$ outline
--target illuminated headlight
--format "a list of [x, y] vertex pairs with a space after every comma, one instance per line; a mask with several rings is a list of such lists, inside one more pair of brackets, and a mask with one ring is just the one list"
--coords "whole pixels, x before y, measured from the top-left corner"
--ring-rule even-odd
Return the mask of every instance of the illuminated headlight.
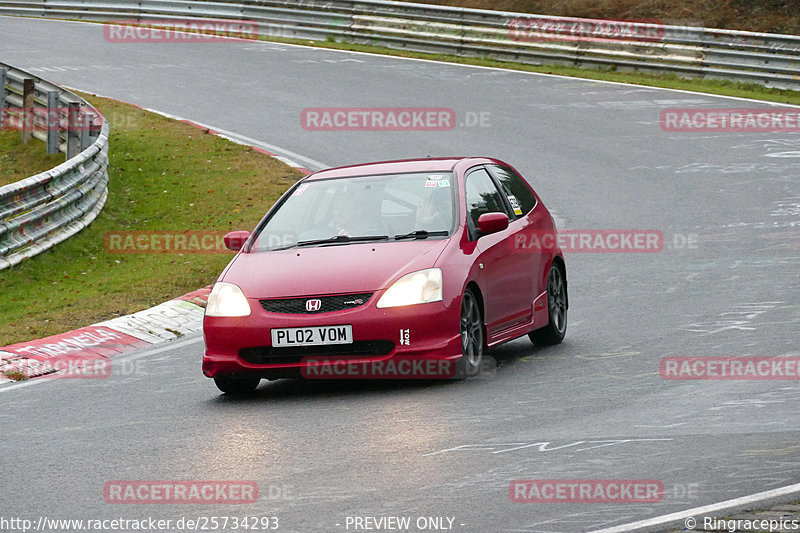
[[224, 282], [217, 282], [214, 286], [209, 296], [206, 308], [205, 316], [216, 317], [240, 317], [249, 316], [251, 312], [249, 304], [241, 289], [237, 285]]
[[440, 268], [432, 268], [407, 274], [395, 282], [383, 295], [377, 303], [377, 308], [397, 307], [438, 301], [442, 301], [442, 273]]

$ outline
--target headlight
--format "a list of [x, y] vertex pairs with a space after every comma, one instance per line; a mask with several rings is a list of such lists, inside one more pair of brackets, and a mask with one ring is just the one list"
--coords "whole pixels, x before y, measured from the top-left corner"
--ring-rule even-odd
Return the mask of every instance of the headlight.
[[442, 273], [440, 268], [432, 268], [407, 274], [395, 282], [383, 295], [377, 303], [377, 308], [382, 308], [402, 306], [433, 302], [442, 300]]
[[214, 286], [209, 296], [205, 312], [206, 316], [217, 317], [240, 317], [249, 316], [251, 312], [249, 304], [241, 289], [235, 284], [223, 282], [217, 282]]

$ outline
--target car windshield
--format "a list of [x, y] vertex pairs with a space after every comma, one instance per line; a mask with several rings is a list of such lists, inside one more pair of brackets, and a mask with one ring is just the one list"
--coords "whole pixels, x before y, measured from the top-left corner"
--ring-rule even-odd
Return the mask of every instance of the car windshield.
[[308, 246], [331, 246], [357, 242], [400, 241], [446, 237], [454, 229], [454, 180], [451, 172], [426, 172], [339, 178], [309, 181], [301, 183], [257, 231], [251, 251], [258, 252]]

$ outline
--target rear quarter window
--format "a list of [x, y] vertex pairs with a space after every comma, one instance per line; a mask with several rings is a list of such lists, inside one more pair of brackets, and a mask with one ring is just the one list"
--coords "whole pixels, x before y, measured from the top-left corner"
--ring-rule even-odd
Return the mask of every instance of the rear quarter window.
[[515, 214], [518, 218], [527, 214], [536, 206], [536, 197], [526, 181], [510, 168], [497, 165], [487, 165], [494, 176], [499, 181], [504, 192], [509, 199]]

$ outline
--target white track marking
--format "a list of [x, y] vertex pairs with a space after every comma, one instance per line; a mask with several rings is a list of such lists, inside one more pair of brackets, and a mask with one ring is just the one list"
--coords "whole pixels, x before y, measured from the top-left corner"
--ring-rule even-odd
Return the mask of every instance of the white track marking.
[[589, 533], [621, 533], [664, 524], [675, 521], [726, 509], [739, 506], [753, 504], [765, 500], [800, 492], [800, 484], [792, 485], [766, 491], [707, 505], [639, 521], [588, 532]]

